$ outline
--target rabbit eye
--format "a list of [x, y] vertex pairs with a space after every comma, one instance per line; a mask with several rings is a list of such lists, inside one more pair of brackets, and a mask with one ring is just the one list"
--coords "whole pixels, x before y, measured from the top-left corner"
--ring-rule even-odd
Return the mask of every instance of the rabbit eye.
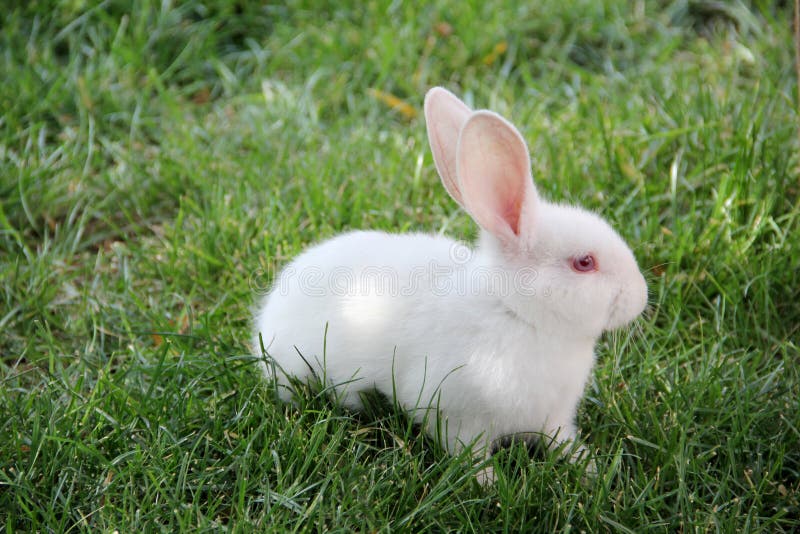
[[572, 268], [577, 272], [583, 273], [592, 272], [597, 270], [595, 258], [591, 255], [586, 255], [574, 258], [573, 259], [572, 264]]

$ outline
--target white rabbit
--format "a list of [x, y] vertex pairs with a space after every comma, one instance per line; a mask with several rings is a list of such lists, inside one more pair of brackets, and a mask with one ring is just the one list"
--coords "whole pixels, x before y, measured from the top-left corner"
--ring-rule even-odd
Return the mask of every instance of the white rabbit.
[[[544, 433], [555, 444], [576, 438], [575, 413], [594, 362], [594, 345], [602, 332], [631, 322], [647, 305], [647, 287], [630, 248], [602, 218], [579, 208], [548, 203], [539, 197], [532, 181], [528, 149], [517, 129], [491, 111], [473, 111], [446, 89], [434, 88], [427, 93], [424, 106], [429, 139], [436, 167], [447, 191], [482, 228], [475, 250], [446, 237], [418, 234], [391, 234], [373, 231], [347, 233], [310, 248], [295, 259], [279, 275], [255, 316], [254, 348], [274, 360], [281, 397], [290, 400], [287, 375], [306, 380], [314, 375], [335, 387], [346, 407], [361, 408], [359, 391], [375, 389], [395, 400], [454, 452], [471, 443], [478, 459], [486, 456], [497, 439], [520, 433]], [[493, 480], [491, 471], [485, 471], [483, 481]], [[274, 366], [263, 366], [268, 377]]]

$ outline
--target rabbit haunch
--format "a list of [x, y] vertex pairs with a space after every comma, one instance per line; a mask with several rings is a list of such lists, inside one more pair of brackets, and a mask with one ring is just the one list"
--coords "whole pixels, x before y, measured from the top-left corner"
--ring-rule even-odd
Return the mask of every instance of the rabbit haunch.
[[[268, 377], [275, 369], [281, 397], [290, 400], [289, 375], [305, 380], [316, 376], [335, 386], [345, 405], [360, 409], [360, 391], [374, 388], [394, 399], [441, 438], [451, 452], [473, 443], [476, 455], [483, 457], [496, 439], [517, 433], [540, 432], [555, 438], [554, 443], [576, 439], [575, 414], [594, 361], [594, 345], [603, 331], [627, 324], [641, 313], [647, 302], [647, 288], [630, 248], [602, 218], [579, 208], [548, 203], [539, 197], [532, 180], [527, 146], [514, 126], [490, 111], [473, 111], [445, 89], [433, 88], [425, 97], [425, 115], [434, 161], [445, 188], [482, 228], [476, 250], [464, 257], [464, 246], [449, 238], [420, 234], [389, 234], [381, 232], [355, 232], [341, 235], [306, 250], [285, 268], [256, 313], [253, 346], [260, 354], [263, 348], [276, 365], [263, 365]], [[375, 267], [386, 268], [397, 285], [388, 291], [373, 284]], [[589, 272], [573, 269], [575, 258], [591, 258]]]

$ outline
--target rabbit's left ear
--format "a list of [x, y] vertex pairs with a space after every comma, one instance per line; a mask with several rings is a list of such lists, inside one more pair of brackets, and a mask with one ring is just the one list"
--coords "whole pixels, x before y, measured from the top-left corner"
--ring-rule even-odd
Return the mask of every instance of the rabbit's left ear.
[[518, 242], [522, 234], [531, 230], [532, 218], [538, 206], [538, 196], [532, 180], [529, 153], [525, 142], [516, 128], [500, 116], [490, 111], [477, 111], [469, 117], [462, 130], [458, 142], [456, 164], [458, 181], [466, 209], [480, 226], [506, 243]]
[[473, 111], [452, 93], [440, 87], [434, 87], [427, 92], [424, 103], [424, 111], [428, 136], [435, 164], [443, 184], [450, 195], [459, 205], [464, 206], [456, 175], [456, 150], [459, 134], [463, 126]]

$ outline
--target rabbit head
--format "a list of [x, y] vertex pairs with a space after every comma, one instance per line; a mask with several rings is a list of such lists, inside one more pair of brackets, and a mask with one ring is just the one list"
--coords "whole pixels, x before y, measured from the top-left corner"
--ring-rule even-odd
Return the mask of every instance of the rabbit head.
[[602, 332], [629, 323], [642, 312], [647, 303], [647, 287], [631, 250], [617, 233], [599, 216], [578, 207], [551, 203], [540, 198], [532, 179], [527, 145], [515, 126], [491, 111], [473, 111], [450, 92], [436, 87], [426, 95], [424, 108], [429, 139], [436, 167], [446, 191], [466, 210], [482, 229], [475, 260], [482, 267], [503, 275], [488, 277], [496, 286], [489, 288], [517, 317], [537, 328], [566, 331], [571, 338], [597, 338]]

